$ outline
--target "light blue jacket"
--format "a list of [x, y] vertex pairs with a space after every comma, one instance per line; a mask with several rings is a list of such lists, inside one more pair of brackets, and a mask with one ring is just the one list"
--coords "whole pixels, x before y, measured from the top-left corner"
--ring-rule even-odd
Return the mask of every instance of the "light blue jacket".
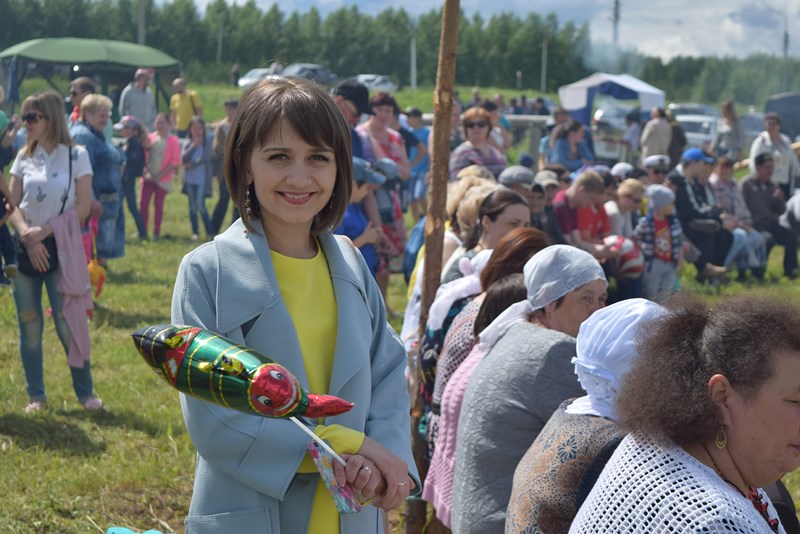
[[572, 172], [577, 170], [586, 164], [586, 161], [593, 162], [595, 158], [585, 141], [580, 141], [577, 146], [578, 154], [574, 160], [570, 155], [569, 141], [565, 138], [561, 138], [556, 141], [554, 149], [549, 153], [549, 163], [559, 163], [565, 166]]
[[[198, 452], [193, 498], [185, 524], [187, 533], [306, 533], [318, 474], [295, 474], [306, 452], [307, 436], [290, 421], [247, 415], [181, 394], [185, 422]], [[326, 419], [325, 424], [339, 424], [365, 433], [408, 463], [410, 473], [418, 480], [410, 445], [409, 401], [404, 372], [407, 358], [400, 340], [388, 324], [380, 292], [361, 256], [348, 243], [327, 233], [318, 237], [328, 262], [338, 310], [337, 337], [329, 393], [356, 403], [350, 412]], [[279, 291], [266, 240], [258, 220], [254, 221], [257, 233], [247, 232], [240, 219], [211, 243], [200, 246], [184, 258], [179, 269], [172, 301], [172, 323], [202, 326], [270, 356], [293, 372], [304, 388], [309, 386], [295, 329]], [[367, 505], [360, 513], [340, 516], [341, 534], [382, 533], [379, 510]], [[358, 264], [357, 273], [349, 267]]]

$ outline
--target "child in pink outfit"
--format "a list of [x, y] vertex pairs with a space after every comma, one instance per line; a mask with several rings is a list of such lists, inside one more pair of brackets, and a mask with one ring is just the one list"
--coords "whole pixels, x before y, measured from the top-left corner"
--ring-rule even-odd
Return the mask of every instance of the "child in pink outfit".
[[148, 227], [150, 198], [155, 194], [155, 211], [153, 235], [156, 240], [160, 237], [160, 229], [163, 216], [163, 205], [166, 194], [172, 190], [172, 180], [174, 173], [180, 165], [180, 147], [178, 138], [170, 133], [171, 124], [168, 116], [160, 112], [156, 117], [154, 123], [156, 131], [150, 134], [150, 157], [142, 179], [140, 206], [140, 211], [145, 229]]

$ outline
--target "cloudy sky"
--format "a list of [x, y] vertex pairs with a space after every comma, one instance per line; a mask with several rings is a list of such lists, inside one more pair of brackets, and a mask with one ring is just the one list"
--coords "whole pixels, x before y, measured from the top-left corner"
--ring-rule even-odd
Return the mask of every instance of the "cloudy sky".
[[[741, 57], [757, 51], [783, 55], [784, 18], [776, 9], [788, 17], [791, 56], [800, 56], [800, 0], [621, 0], [621, 14], [619, 28], [619, 42], [622, 47], [661, 57], [666, 60], [677, 55], [731, 55]], [[555, 12], [561, 22], [589, 23], [593, 41], [612, 42], [612, 14], [613, 0], [461, 0], [461, 10], [470, 15], [479, 12], [486, 17], [501, 11], [518, 13], [521, 17], [534, 10], [542, 14]], [[444, 5], [441, 0], [404, 0], [400, 2], [385, 0], [281, 0], [279, 4], [282, 12], [307, 11], [312, 6], [316, 6], [323, 14], [343, 6], [357, 5], [361, 11], [372, 14], [400, 5], [413, 14], [428, 12], [432, 7]], [[274, 0], [255, 0], [264, 11], [274, 4]], [[196, 0], [202, 8], [209, 0]], [[234, 0], [240, 4], [246, 0]]]

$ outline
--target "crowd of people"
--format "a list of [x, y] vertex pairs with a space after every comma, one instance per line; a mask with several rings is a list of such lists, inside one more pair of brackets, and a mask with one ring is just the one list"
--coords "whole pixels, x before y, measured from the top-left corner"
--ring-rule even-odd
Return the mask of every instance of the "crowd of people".
[[[718, 143], [725, 154], [688, 147], [672, 158], [662, 109], [641, 130], [642, 158], [608, 167], [594, 160], [590, 131], [559, 107], [538, 160], [525, 153], [515, 165], [507, 157], [514, 138], [505, 113], [548, 113], [542, 102], [482, 100], [477, 90], [468, 104], [455, 103], [449, 129], [449, 174], [441, 284], [423, 326], [420, 311], [425, 264], [420, 241], [430, 175], [432, 133], [418, 108], [401, 109], [394, 97], [347, 78], [327, 91], [311, 82], [289, 77], [261, 81], [225, 105], [226, 116], [211, 129], [204, 124], [201, 98], [176, 78], [168, 115], [149, 105], [149, 71], [139, 69], [120, 99], [121, 120], [111, 125], [111, 103], [87, 77], [72, 80], [70, 95], [75, 109], [65, 117], [62, 97], [53, 91], [28, 97], [4, 138], [23, 139], [3, 187], [5, 215], [15, 230], [13, 257], [4, 255], [6, 276], [12, 278], [30, 413], [44, 410], [42, 288], [47, 289], [59, 338], [67, 354], [77, 399], [89, 411], [104, 408], [92, 385], [87, 313], [92, 308], [90, 262], [105, 263], [124, 254], [126, 205], [141, 240], [160, 237], [164, 200], [180, 170], [193, 239], [209, 238], [183, 258], [172, 299], [172, 322], [202, 327], [264, 353], [288, 367], [310, 391], [340, 396], [356, 404], [348, 414], [306, 423], [345, 460], [333, 468], [339, 485], [350, 484], [364, 504], [358, 513], [340, 515], [307, 451], [307, 436], [288, 421], [250, 416], [182, 394], [181, 407], [198, 455], [187, 532], [382, 532], [387, 512], [415, 494], [431, 503], [442, 526], [457, 532], [800, 532], [792, 501], [778, 479], [800, 466], [800, 307], [778, 299], [739, 297], [710, 306], [691, 296], [675, 296], [685, 261], [695, 264], [698, 280], [717, 283], [735, 269], [740, 278], [764, 279], [770, 248], [783, 245], [785, 277], [796, 278], [800, 204], [794, 188], [800, 166], [774, 115], [750, 149], [750, 175], [736, 183], [732, 169], [743, 153], [731, 137]], [[410, 294], [399, 339], [387, 323], [389, 276], [405, 274]], [[418, 385], [426, 412], [419, 427], [427, 442], [425, 458], [412, 457], [408, 384]], [[219, 194], [214, 211], [205, 208], [216, 178]], [[155, 225], [149, 233], [149, 204], [155, 196]], [[223, 224], [230, 201], [236, 209], [230, 227]], [[123, 146], [112, 143], [108, 131], [117, 130]], [[415, 459], [430, 465], [422, 479]], [[416, 225], [406, 233], [407, 210]]]
[[[114, 125], [110, 119], [114, 106], [111, 98], [97, 93], [94, 80], [83, 76], [70, 81], [70, 111], [65, 114], [65, 99], [53, 90], [30, 96], [22, 103], [20, 115], [0, 114], [3, 135], [0, 141], [0, 171], [11, 163], [7, 179], [0, 173], [0, 192], [3, 198], [0, 214], [0, 249], [2, 253], [2, 285], [12, 285], [19, 322], [20, 347], [30, 401], [25, 411], [38, 412], [48, 404], [42, 376], [42, 288], [46, 288], [56, 329], [68, 356], [77, 398], [88, 409], [100, 409], [103, 403], [93, 392], [89, 359], [90, 349], [86, 316], [91, 314], [93, 297], [98, 297], [106, 280], [108, 261], [125, 256], [126, 231], [124, 210], [126, 205], [135, 226], [135, 238], [147, 241], [150, 227], [153, 239], [160, 239], [165, 197], [172, 189], [176, 173], [181, 172], [183, 192], [187, 195], [193, 240], [199, 239], [198, 215], [203, 218], [205, 234], [210, 239], [220, 231], [229, 205], [229, 196], [221, 194], [212, 218], [205, 209], [206, 199], [212, 195], [212, 181], [216, 175], [222, 192], [228, 193], [220, 170], [229, 120], [219, 121], [213, 134], [205, 129], [198, 94], [186, 89], [184, 79], [176, 79], [169, 113], [158, 113], [150, 86], [151, 72], [140, 68], [119, 97], [118, 111], [121, 118]], [[238, 100], [224, 102], [228, 118], [235, 112]], [[154, 206], [154, 220], [150, 220], [151, 202]], [[185, 132], [173, 127], [185, 124]]]

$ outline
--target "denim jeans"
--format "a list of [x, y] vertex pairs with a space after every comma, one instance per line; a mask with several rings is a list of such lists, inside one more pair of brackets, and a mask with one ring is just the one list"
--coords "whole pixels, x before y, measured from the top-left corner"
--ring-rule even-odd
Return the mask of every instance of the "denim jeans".
[[136, 225], [139, 236], [142, 240], [147, 238], [147, 231], [138, 207], [136, 196], [136, 186], [137, 178], [123, 176], [122, 185], [122, 190], [127, 206]]
[[189, 214], [192, 231], [193, 234], [199, 234], [197, 214], [199, 212], [202, 217], [207, 236], [211, 237], [213, 234], [211, 230], [210, 220], [205, 201], [205, 188], [204, 184], [196, 184], [198, 185], [187, 184], [187, 189], [189, 204]]
[[[13, 291], [17, 312], [19, 327], [19, 344], [21, 357], [26, 379], [26, 388], [31, 401], [47, 401], [43, 377], [43, 353], [42, 338], [44, 323], [44, 316], [42, 308], [42, 285], [46, 286], [52, 310], [52, 315], [59, 339], [66, 354], [69, 346], [70, 338], [69, 328], [62, 315], [62, 297], [57, 288], [59, 268], [50, 273], [42, 276], [29, 277], [18, 271], [13, 283]], [[79, 402], [83, 403], [94, 397], [90, 363], [87, 361], [81, 369], [70, 367], [74, 390]]]

